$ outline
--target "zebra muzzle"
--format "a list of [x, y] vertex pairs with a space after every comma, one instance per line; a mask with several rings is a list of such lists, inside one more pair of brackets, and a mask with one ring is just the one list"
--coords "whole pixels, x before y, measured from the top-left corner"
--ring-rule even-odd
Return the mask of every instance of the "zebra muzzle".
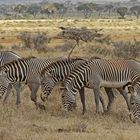
[[47, 98], [42, 92], [40, 95], [41, 100], [44, 102], [48, 99]]

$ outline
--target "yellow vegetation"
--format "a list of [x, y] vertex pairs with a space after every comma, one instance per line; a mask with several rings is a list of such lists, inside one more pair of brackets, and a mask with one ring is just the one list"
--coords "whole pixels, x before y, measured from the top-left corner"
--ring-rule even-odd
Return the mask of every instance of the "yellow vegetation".
[[[63, 115], [62, 111], [61, 102], [61, 97], [59, 93], [58, 87], [56, 87], [46, 103], [45, 103], [47, 110], [46, 112], [36, 110], [35, 106], [30, 99], [30, 92], [27, 87], [21, 94], [22, 103], [17, 107], [15, 104], [16, 96], [11, 94], [6, 104], [0, 103], [0, 140], [140, 140], [140, 127], [138, 124], [134, 124], [129, 120], [127, 107], [125, 102], [123, 98], [119, 93], [115, 92], [116, 97], [110, 113], [108, 114], [95, 114], [95, 108], [94, 95], [92, 90], [86, 89], [86, 98], [87, 112], [85, 115], [81, 115], [82, 110], [81, 103], [79, 98], [79, 94], [77, 94], [77, 108], [73, 112], [69, 112], [67, 115]], [[11, 44], [20, 44], [19, 40], [15, 37], [22, 31], [46, 31], [51, 37], [60, 31], [59, 26], [70, 27], [86, 27], [90, 29], [99, 28], [97, 29], [103, 28], [104, 33], [111, 36], [112, 40], [129, 40], [135, 38], [140, 41], [140, 20], [133, 20], [105, 19], [92, 19], [94, 20], [86, 19], [77, 20], [71, 19], [55, 19], [49, 20], [10, 20], [0, 21], [0, 44], [8, 46], [5, 49], [10, 49]], [[56, 52], [56, 51], [38, 54], [36, 50], [16, 50], [15, 52], [22, 56], [27, 56], [32, 55], [40, 57], [46, 57], [67, 56], [68, 52]], [[82, 43], [80, 47], [74, 50], [74, 55], [83, 56], [96, 55], [97, 57], [98, 54], [87, 51], [86, 45]], [[58, 42], [58, 44], [63, 42], [57, 40], [53, 41], [50, 47], [54, 47]], [[107, 52], [106, 58], [114, 57], [113, 54], [108, 54]], [[96, 43], [94, 44], [90, 43], [96, 47], [100, 46], [102, 48], [103, 46]], [[105, 48], [112, 51], [111, 47], [106, 45]], [[105, 93], [103, 94], [104, 98], [108, 101]], [[102, 108], [100, 105], [100, 110], [102, 113]], [[41, 90], [38, 93], [38, 97], [41, 92]]]

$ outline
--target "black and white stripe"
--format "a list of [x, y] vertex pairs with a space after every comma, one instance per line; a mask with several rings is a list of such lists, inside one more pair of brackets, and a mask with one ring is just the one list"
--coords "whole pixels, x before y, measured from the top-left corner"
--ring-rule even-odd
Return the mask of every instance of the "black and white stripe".
[[134, 84], [130, 85], [128, 83], [128, 90], [131, 95], [130, 98], [130, 118], [135, 124], [138, 120], [140, 123], [140, 78], [138, 78], [132, 83]]
[[[2, 76], [6, 76], [7, 82], [8, 83], [23, 82], [27, 83], [31, 91], [31, 100], [35, 102], [36, 102], [36, 94], [40, 85], [40, 74], [43, 69], [51, 63], [56, 61], [63, 58], [40, 58], [30, 57], [28, 58], [22, 58], [14, 61], [10, 63], [6, 64], [0, 68], [0, 73]], [[2, 84], [2, 86], [7, 86], [3, 84]]]
[[[41, 97], [42, 101], [46, 101], [46, 100], [52, 91], [52, 90], [56, 84], [56, 83], [61, 82], [61, 84], [63, 84], [65, 80], [74, 68], [76, 68], [78, 65], [86, 62], [86, 60], [81, 58], [65, 58], [65, 59], [57, 61], [51, 64], [46, 68], [42, 71], [41, 76], [41, 86], [43, 93], [42, 92]], [[86, 110], [85, 101], [84, 92], [84, 88], [79, 91], [81, 99], [81, 100], [83, 107], [83, 114], [84, 114]], [[63, 103], [63, 98], [64, 98], [66, 97], [62, 96], [62, 101]]]
[[64, 104], [64, 109], [67, 110], [72, 106], [71, 104], [75, 102], [75, 95], [78, 91], [80, 89], [86, 86], [86, 87], [93, 88], [95, 94], [96, 110], [98, 113], [99, 109], [99, 103], [100, 87], [105, 87], [112, 88], [112, 87], [116, 88], [120, 88], [128, 82], [130, 81], [134, 81], [136, 77], [138, 77], [140, 73], [140, 69], [139, 64], [137, 65], [136, 63], [138, 62], [133, 61], [134, 64], [132, 66], [131, 60], [108, 60], [98, 59], [96, 60], [90, 60], [74, 69], [66, 80], [65, 83], [65, 88], [64, 93], [66, 94], [67, 98], [66, 102]]
[[[0, 51], [0, 66], [4, 66], [3, 65], [15, 60], [19, 59], [21, 57], [15, 53], [11, 51]], [[10, 92], [11, 92], [12, 86], [15, 88], [17, 96], [19, 94], [19, 90], [21, 85], [17, 82], [18, 83], [12, 84], [10, 84], [8, 88], [8, 90], [4, 99], [4, 102], [6, 100]], [[0, 93], [1, 98], [2, 96], [2, 95], [4, 92], [3, 91], [6, 89], [2, 87], [1, 86], [1, 91], [3, 89], [2, 94]], [[3, 83], [5, 80], [1, 78], [3, 77], [0, 77], [0, 81], [1, 79]], [[17, 104], [19, 103], [17, 102], [16, 102]]]

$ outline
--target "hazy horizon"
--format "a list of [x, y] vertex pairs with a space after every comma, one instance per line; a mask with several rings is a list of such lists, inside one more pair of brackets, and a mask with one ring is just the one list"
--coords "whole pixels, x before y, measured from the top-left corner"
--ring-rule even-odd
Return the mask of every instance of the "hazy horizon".
[[[52, 2], [50, 1], [55, 2], [64, 2], [68, 0], [0, 0], [0, 4], [4, 4], [17, 3], [38, 3], [44, 1], [49, 1]], [[131, 0], [70, 0], [74, 3], [79, 2], [118, 2], [129, 1]]]

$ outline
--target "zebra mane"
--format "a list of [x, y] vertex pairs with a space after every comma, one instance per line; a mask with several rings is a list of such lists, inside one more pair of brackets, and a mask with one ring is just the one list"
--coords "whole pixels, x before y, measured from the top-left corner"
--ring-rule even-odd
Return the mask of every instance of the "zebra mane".
[[78, 57], [75, 57], [71, 58], [65, 58], [57, 61], [50, 64], [45, 68], [41, 71], [41, 76], [43, 76], [47, 70], [49, 72], [50, 69], [54, 66], [60, 63], [63, 63], [68, 62], [72, 63], [76, 61], [82, 60], [86, 60], [85, 59]]
[[6, 66], [14, 63], [18, 61], [24, 61], [32, 59], [35, 59], [37, 57], [31, 56], [27, 57], [18, 58], [17, 60], [10, 61], [12, 62], [7, 63], [0, 67], [0, 70]]

